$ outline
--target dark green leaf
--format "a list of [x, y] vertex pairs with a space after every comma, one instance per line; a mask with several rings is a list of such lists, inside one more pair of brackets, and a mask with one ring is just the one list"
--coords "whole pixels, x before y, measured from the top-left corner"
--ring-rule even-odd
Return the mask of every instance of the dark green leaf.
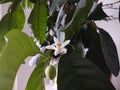
[[13, 1], [14, 0], [0, 0], [0, 4], [1, 4]]
[[81, 7], [80, 4], [81, 6], [83, 2], [80, 0], [78, 4], [78, 6], [77, 6], [72, 19], [71, 20], [63, 29], [65, 31], [66, 35], [66, 39], [69, 39], [73, 37], [73, 35], [76, 35], [77, 37], [77, 33], [78, 33], [80, 28], [84, 22], [85, 22], [89, 12], [93, 4], [93, 0], [86, 0], [86, 2], [85, 6]]
[[2, 37], [9, 31], [13, 29], [16, 29], [17, 28], [17, 24], [13, 16], [14, 15], [12, 15], [9, 13], [5, 15], [0, 22], [0, 29], [1, 27], [0, 32], [0, 37]]
[[4, 47], [3, 48], [3, 49], [0, 56], [0, 82], [1, 80], [0, 86], [0, 90], [12, 90], [13, 85], [16, 74], [18, 69], [20, 65], [24, 63], [24, 60], [27, 56], [34, 55], [37, 53], [39, 53], [39, 49], [30, 37], [24, 33], [19, 31], [20, 30], [12, 30], [6, 34], [5, 37], [6, 42]]
[[28, 0], [31, 2], [35, 4], [39, 4], [37, 3], [41, 4], [44, 4], [46, 7], [47, 0]]
[[100, 3], [100, 5], [99, 3], [93, 12], [92, 11], [88, 18], [88, 20], [101, 20], [106, 18], [107, 17], [108, 17], [106, 13], [103, 11], [102, 7], [102, 3]]
[[106, 76], [97, 66], [87, 59], [83, 58], [81, 58], [80, 54], [75, 51], [72, 51], [72, 52], [61, 57], [60, 62], [59, 60], [58, 73], [58, 81], [57, 79], [58, 86], [58, 90], [115, 90], [115, 89], [111, 83], [107, 78]]
[[100, 28], [99, 29], [100, 33], [101, 45], [102, 49], [105, 59], [106, 62], [112, 74], [115, 74], [113, 75], [118, 76], [120, 67], [119, 64], [119, 60], [117, 52], [116, 46], [111, 36], [104, 30]]
[[80, 35], [82, 39], [82, 41], [84, 45], [84, 47], [88, 48], [88, 50], [86, 54], [86, 57], [99, 67], [103, 72], [107, 75], [108, 79], [110, 78], [111, 74], [110, 70], [108, 68], [107, 64], [106, 64], [104, 56], [102, 51], [100, 38], [98, 32], [97, 34], [96, 25], [95, 27], [94, 23], [87, 23], [87, 27], [86, 25], [87, 28], [85, 28], [81, 29], [81, 35]]
[[29, 21], [28, 21], [31, 25], [31, 27], [33, 31], [34, 36], [40, 41], [41, 44], [44, 40], [45, 38], [46, 29], [47, 17], [47, 10], [45, 6], [41, 4], [42, 5], [36, 4], [35, 4], [33, 9], [29, 18]]
[[22, 0], [14, 0], [11, 6], [10, 7], [10, 13], [14, 13], [16, 10], [18, 6]]
[[37, 3], [38, 0], [28, 0], [33, 3]]

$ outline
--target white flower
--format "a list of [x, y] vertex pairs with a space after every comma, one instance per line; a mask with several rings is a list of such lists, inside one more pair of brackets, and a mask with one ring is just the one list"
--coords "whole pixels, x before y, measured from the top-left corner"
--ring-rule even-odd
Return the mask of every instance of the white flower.
[[29, 64], [28, 62], [29, 66], [32, 66], [36, 64], [39, 59], [40, 61], [40, 54], [36, 54], [38, 55], [33, 56], [29, 62]]
[[54, 36], [55, 34], [51, 29], [49, 33], [51, 36]]
[[64, 47], [70, 43], [70, 40], [67, 40], [64, 42], [63, 43], [59, 41], [55, 36], [54, 39], [54, 44], [46, 46], [45, 48], [48, 49], [56, 50], [54, 52], [55, 57], [56, 56], [59, 54], [66, 54], [67, 53], [67, 49]]

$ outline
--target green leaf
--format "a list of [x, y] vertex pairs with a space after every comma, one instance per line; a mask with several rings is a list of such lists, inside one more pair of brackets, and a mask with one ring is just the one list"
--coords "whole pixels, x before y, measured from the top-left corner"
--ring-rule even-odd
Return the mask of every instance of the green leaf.
[[18, 6], [22, 0], [14, 0], [11, 5], [9, 9], [8, 10], [11, 14], [15, 12]]
[[109, 70], [107, 65], [105, 61], [105, 58], [102, 51], [100, 38], [98, 33], [97, 32], [96, 26], [95, 26], [93, 22], [89, 22], [88, 24], [87, 22], [87, 28], [84, 28], [80, 30], [81, 32], [80, 31], [81, 35], [80, 35], [82, 39], [82, 43], [83, 42], [85, 48], [88, 48], [88, 50], [86, 54], [86, 58], [87, 58], [92, 62], [98, 66], [106, 75], [108, 78], [109, 79], [111, 75], [111, 74], [110, 70]]
[[50, 56], [49, 55], [51, 51], [49, 51], [49, 50], [45, 52], [43, 56], [42, 54], [40, 57], [40, 61], [38, 62], [36, 67], [32, 73], [27, 83], [26, 89], [24, 90], [44, 90], [44, 82], [43, 84], [44, 73], [46, 65], [46, 61], [50, 60]]
[[80, 54], [75, 50], [61, 57], [60, 62], [59, 60], [58, 71], [58, 77], [57, 82], [58, 86], [58, 90], [115, 90], [114, 86], [112, 84], [108, 79], [104, 73], [94, 64], [89, 60], [85, 58], [82, 58]]
[[39, 4], [37, 3], [42, 4], [46, 6], [47, 4], [47, 0], [28, 0], [31, 2], [35, 4]]
[[0, 53], [2, 49], [2, 47], [3, 47], [5, 42], [3, 37], [4, 37], [5, 34], [12, 29], [16, 29], [17, 27], [17, 25], [13, 17], [13, 15], [12, 17], [10, 13], [9, 13], [5, 15], [0, 22]]
[[16, 9], [13, 13], [13, 17], [15, 18], [15, 21], [18, 27], [17, 28], [21, 30], [23, 29], [25, 21], [25, 15], [23, 9], [19, 4]]
[[32, 8], [33, 6], [33, 4], [28, 0], [22, 0], [21, 5], [25, 10], [26, 6], [28, 8]]
[[7, 32], [13, 29], [16, 29], [17, 28], [17, 24], [13, 16], [14, 15], [12, 15], [9, 13], [5, 15], [0, 22], [0, 29], [1, 27], [0, 32], [0, 38], [4, 36]]
[[0, 45], [0, 49], [1, 47], [0, 52], [1, 50], [4, 45], [3, 42], [4, 44], [4, 39], [3, 38], [5, 34], [9, 31], [13, 29], [17, 29], [22, 30], [25, 22], [25, 17], [23, 9], [19, 6], [18, 6], [13, 13], [8, 13], [4, 16], [0, 22], [0, 29], [1, 27], [0, 32], [0, 43], [1, 41]]
[[1, 4], [13, 1], [14, 0], [0, 0], [0, 4]]
[[28, 0], [33, 3], [37, 3], [37, 0]]
[[5, 40], [4, 39], [0, 39], [0, 54], [2, 50], [4, 45], [5, 45]]
[[27, 7], [32, 9], [33, 7], [33, 3], [32, 3], [28, 0], [27, 1]]
[[27, 4], [27, 1], [29, 0], [22, 0], [21, 5], [23, 8], [26, 8]]
[[6, 42], [5, 46], [4, 46], [0, 56], [0, 79], [1, 81], [0, 86], [0, 90], [12, 90], [13, 85], [16, 74], [20, 65], [24, 63], [24, 60], [27, 56], [34, 55], [37, 53], [39, 53], [39, 49], [30, 37], [24, 33], [19, 31], [20, 30], [12, 30], [6, 34], [5, 37]]
[[98, 4], [93, 12], [92, 11], [88, 18], [88, 20], [101, 20], [106, 18], [107, 17], [109, 16], [104, 12], [102, 8], [103, 4], [101, 3], [99, 4]]
[[25, 90], [44, 90], [44, 78], [43, 80], [44, 76], [44, 72], [46, 64], [44, 63], [40, 63], [42, 64], [38, 64], [32, 73], [30, 77]]
[[100, 28], [99, 29], [101, 42], [101, 46], [105, 59], [106, 63], [112, 74], [115, 74], [113, 75], [118, 76], [120, 68], [118, 55], [116, 46], [111, 36], [104, 30]]
[[45, 38], [46, 29], [47, 19], [47, 10], [45, 6], [41, 4], [35, 4], [30, 16], [29, 19], [28, 23], [32, 24], [31, 25], [31, 27], [33, 31], [34, 36], [40, 41], [41, 44], [44, 40]]
[[90, 10], [93, 4], [93, 0], [86, 0], [86, 5], [82, 7], [79, 6], [82, 5], [83, 2], [80, 0], [78, 4], [78, 6], [77, 6], [72, 19], [71, 20], [63, 29], [65, 31], [66, 35], [66, 40], [72, 38], [74, 34], [76, 37], [78, 33], [80, 28], [86, 20]]

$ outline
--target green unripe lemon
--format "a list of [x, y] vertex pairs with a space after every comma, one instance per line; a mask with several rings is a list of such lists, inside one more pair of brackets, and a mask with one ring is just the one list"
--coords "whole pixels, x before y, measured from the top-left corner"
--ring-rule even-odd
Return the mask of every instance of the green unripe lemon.
[[52, 65], [48, 65], [50, 66], [47, 66], [45, 70], [45, 74], [48, 79], [53, 80], [55, 78], [56, 74], [56, 68]]

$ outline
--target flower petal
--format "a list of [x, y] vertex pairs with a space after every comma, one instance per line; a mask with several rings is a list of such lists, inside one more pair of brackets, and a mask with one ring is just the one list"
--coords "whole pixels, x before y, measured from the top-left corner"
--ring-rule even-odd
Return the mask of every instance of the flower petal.
[[55, 33], [51, 30], [50, 30], [49, 34], [52, 36], [54, 36]]
[[60, 32], [60, 42], [63, 43], [65, 39], [65, 32]]
[[54, 39], [55, 44], [60, 43], [60, 42], [55, 36]]
[[55, 57], [56, 56], [60, 53], [56, 50], [54, 52]]
[[52, 49], [55, 50], [55, 46], [53, 45], [49, 45], [44, 48], [48, 49]]
[[62, 44], [61, 48], [63, 48], [70, 43], [70, 40], [68, 40], [63, 43]]
[[61, 51], [62, 54], [66, 54], [67, 53], [67, 49], [66, 48], [62, 48]]

